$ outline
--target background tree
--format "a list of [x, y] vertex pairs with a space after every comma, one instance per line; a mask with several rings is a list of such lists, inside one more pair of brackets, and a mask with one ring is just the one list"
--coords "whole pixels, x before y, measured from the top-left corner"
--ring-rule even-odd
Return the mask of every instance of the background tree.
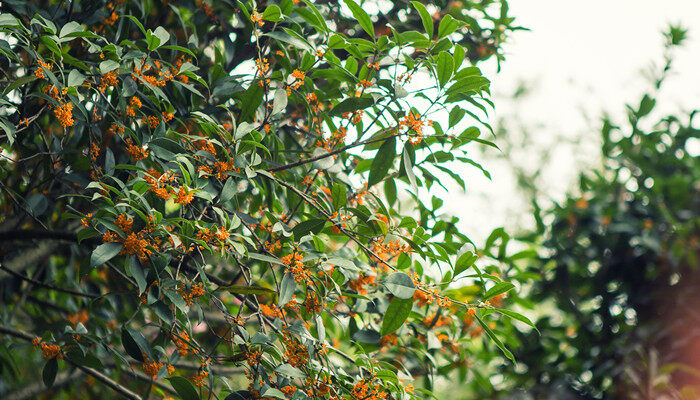
[[[628, 107], [628, 122], [618, 125], [609, 118], [603, 120], [601, 132], [602, 168], [581, 174], [579, 191], [551, 209], [537, 214], [538, 230], [522, 237], [532, 245], [540, 244], [537, 271], [543, 278], [528, 291], [527, 299], [537, 305], [539, 334], [513, 330], [511, 346], [520, 366], [516, 369], [501, 368], [505, 382], [500, 393], [503, 398], [652, 399], [697, 398], [697, 339], [697, 310], [698, 261], [700, 222], [696, 211], [700, 208], [700, 165], [690, 146], [699, 139], [695, 112], [658, 118], [654, 113], [655, 93], [643, 95], [638, 105]], [[687, 33], [679, 27], [671, 27], [666, 34], [666, 57], [661, 70], [654, 73], [654, 90], [658, 90], [671, 67], [673, 48], [681, 44]]]
[[[514, 27], [505, 1], [366, 2], [343, 1], [92, 1], [5, 1], [0, 16], [2, 66], [0, 239], [3, 274], [0, 278], [0, 396], [17, 400], [44, 393], [53, 398], [141, 398], [173, 396], [182, 398], [397, 399], [429, 396], [437, 376], [466, 377], [470, 358], [493, 359], [496, 350], [513, 357], [498, 337], [512, 318], [529, 324], [525, 317], [500, 307], [515, 295], [504, 296], [523, 278], [516, 269], [502, 269], [506, 235], [497, 230], [484, 249], [476, 249], [456, 227], [457, 219], [440, 215], [441, 199], [426, 195], [432, 186], [449, 177], [464, 186], [453, 166], [472, 162], [465, 148], [489, 141], [479, 137], [488, 102], [489, 82], [472, 63], [501, 55], [499, 46]], [[449, 112], [449, 125], [430, 122], [434, 112]], [[457, 277], [471, 285], [452, 290]], [[35, 382], [40, 369], [44, 383]]]

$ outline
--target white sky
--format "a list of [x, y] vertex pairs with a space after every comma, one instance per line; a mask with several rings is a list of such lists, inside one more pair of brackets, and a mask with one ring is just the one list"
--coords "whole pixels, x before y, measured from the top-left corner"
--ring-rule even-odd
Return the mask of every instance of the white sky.
[[[651, 85], [640, 73], [653, 63], [662, 64], [663, 38], [661, 34], [669, 23], [682, 23], [690, 32], [684, 47], [676, 53], [673, 74], [663, 87], [656, 109], [664, 113], [700, 108], [700, 0], [591, 0], [583, 1], [561, 0], [509, 0], [511, 14], [516, 17], [517, 24], [532, 29], [515, 33], [506, 46], [507, 58], [500, 73], [496, 74], [495, 68], [482, 68], [491, 81], [496, 109], [494, 116], [514, 116], [530, 127], [540, 148], [558, 145], [557, 156], [546, 169], [546, 192], [549, 197], [559, 199], [575, 185], [577, 172], [585, 166], [594, 167], [597, 161], [600, 117], [605, 112], [622, 122], [625, 102], [637, 104], [643, 93], [651, 89]], [[524, 199], [518, 197], [513, 178], [502, 162], [474, 153], [474, 157], [492, 173], [493, 181], [489, 181], [473, 168], [465, 168], [464, 175], [468, 185], [467, 194], [455, 195], [453, 191], [445, 198], [448, 211], [460, 217], [465, 234], [480, 242], [494, 227], [505, 226], [507, 231], [514, 231], [529, 219]], [[528, 82], [534, 89], [530, 97], [517, 105], [507, 99], [521, 81]], [[583, 145], [560, 145], [558, 137], [583, 137]]]

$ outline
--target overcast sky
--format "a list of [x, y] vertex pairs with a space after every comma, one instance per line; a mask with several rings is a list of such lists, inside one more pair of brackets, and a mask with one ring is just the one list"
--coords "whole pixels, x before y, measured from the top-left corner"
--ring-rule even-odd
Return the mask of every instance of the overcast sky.
[[[563, 145], [546, 169], [547, 195], [557, 199], [573, 187], [578, 169], [594, 167], [597, 161], [597, 145], [600, 117], [604, 112], [622, 119], [626, 102], [636, 103], [651, 86], [641, 73], [654, 62], [661, 64], [663, 38], [661, 33], [669, 23], [681, 23], [689, 29], [689, 40], [677, 54], [673, 75], [662, 90], [657, 110], [667, 113], [700, 107], [700, 0], [667, 0], [662, 2], [646, 0], [509, 0], [511, 13], [520, 25], [532, 30], [515, 32], [506, 47], [506, 59], [499, 74], [491, 67], [482, 68], [491, 80], [496, 108], [492, 121], [500, 116], [520, 120], [534, 132], [535, 140], [546, 148], [557, 145], [561, 138], [584, 137], [583, 145]], [[446, 202], [448, 209], [462, 219], [464, 232], [479, 242], [494, 228], [500, 226], [511, 228], [526, 219], [523, 198], [518, 198], [513, 179], [501, 162], [482, 158], [486, 168], [492, 172], [493, 180], [489, 181], [472, 168], [463, 171], [469, 186], [465, 195], [450, 195]], [[506, 99], [523, 80], [533, 89], [528, 99], [516, 104]]]

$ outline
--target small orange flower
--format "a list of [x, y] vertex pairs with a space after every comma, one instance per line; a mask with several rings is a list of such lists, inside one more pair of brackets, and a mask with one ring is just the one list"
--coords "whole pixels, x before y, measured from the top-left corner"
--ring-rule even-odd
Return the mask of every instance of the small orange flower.
[[194, 196], [194, 192], [188, 192], [188, 190], [183, 186], [179, 187], [179, 191], [175, 194], [176, 198], [175, 198], [174, 202], [179, 204], [186, 205], [188, 204], [193, 200]]

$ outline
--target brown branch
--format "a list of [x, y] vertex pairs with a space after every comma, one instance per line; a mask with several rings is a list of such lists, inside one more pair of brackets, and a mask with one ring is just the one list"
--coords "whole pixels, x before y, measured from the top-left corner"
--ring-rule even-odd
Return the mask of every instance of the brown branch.
[[[65, 361], [87, 374], [92, 376], [96, 379], [112, 389], [120, 395], [125, 398], [133, 400], [141, 400], [141, 397], [126, 387], [108, 377], [100, 372], [90, 368], [79, 365], [66, 358]], [[26, 332], [13, 328], [1, 325], [0, 326], [0, 333], [11, 336], [28, 341], [32, 341], [36, 336]]]
[[10, 269], [0, 264], [0, 270], [3, 270], [7, 272], [11, 275], [28, 282], [36, 286], [40, 286], [51, 290], [83, 297], [96, 298], [100, 296], [88, 293], [75, 291], [58, 287], [48, 284], [42, 282], [25, 276]]
[[75, 370], [73, 371], [63, 371], [58, 374], [51, 388], [47, 387], [40, 381], [36, 383], [22, 387], [12, 392], [4, 394], [3, 400], [26, 400], [38, 398], [42, 394], [51, 391], [54, 393], [60, 388], [75, 382], [83, 375], [83, 371]]
[[[398, 134], [384, 137], [365, 140], [366, 141], [357, 142], [347, 145], [327, 153], [317, 156], [305, 159], [289, 164], [267, 169], [268, 172], [275, 172], [289, 169], [319, 160], [341, 153], [349, 149], [360, 146], [386, 140], [392, 137], [398, 136]], [[378, 134], [389, 132], [398, 128], [392, 127], [379, 132]]]

